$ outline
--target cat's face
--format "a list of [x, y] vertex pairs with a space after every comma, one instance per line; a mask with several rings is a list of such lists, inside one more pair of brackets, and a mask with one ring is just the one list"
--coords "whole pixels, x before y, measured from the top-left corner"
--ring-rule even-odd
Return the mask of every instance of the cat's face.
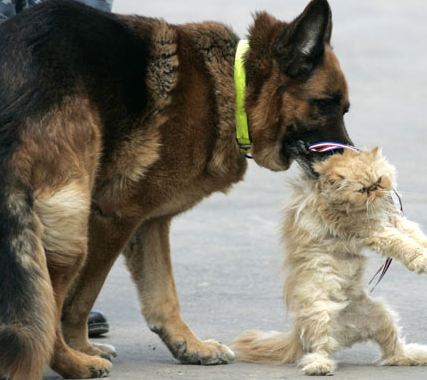
[[365, 209], [370, 206], [374, 207], [384, 200], [388, 198], [393, 188], [394, 176], [395, 170], [383, 157], [379, 148], [375, 148], [367, 151], [354, 152], [349, 150], [341, 154], [336, 154], [323, 161], [318, 162], [314, 165], [314, 169], [319, 175], [319, 183], [321, 192], [326, 198], [329, 203], [335, 207], [340, 207], [354, 210]]

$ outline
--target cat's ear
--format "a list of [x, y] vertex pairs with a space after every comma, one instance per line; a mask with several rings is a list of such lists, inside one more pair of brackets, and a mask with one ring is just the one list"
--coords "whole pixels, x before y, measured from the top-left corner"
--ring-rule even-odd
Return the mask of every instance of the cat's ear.
[[332, 19], [331, 10], [327, 0], [312, 0], [307, 6], [301, 15], [288, 25], [283, 30], [279, 35], [274, 45], [274, 50], [281, 69], [284, 73], [292, 78], [299, 78], [303, 79], [308, 77], [323, 57], [325, 44], [329, 44], [332, 30]]
[[374, 157], [378, 157], [382, 155], [382, 150], [381, 148], [377, 146], [377, 147], [372, 148], [370, 151], [371, 155]]
[[313, 170], [320, 175], [324, 175], [327, 171], [329, 167], [327, 161], [315, 161], [313, 165]]

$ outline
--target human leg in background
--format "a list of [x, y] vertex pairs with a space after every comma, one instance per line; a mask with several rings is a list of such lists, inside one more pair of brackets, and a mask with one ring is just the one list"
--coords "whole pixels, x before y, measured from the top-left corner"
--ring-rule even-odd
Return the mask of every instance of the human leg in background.
[[15, 7], [11, 0], [0, 0], [0, 23], [4, 22], [5, 21], [16, 14]]

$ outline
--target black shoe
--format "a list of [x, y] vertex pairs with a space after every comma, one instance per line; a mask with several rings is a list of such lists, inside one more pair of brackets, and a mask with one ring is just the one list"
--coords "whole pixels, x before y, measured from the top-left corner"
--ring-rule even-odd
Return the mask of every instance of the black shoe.
[[109, 325], [106, 318], [101, 312], [97, 311], [91, 311], [89, 315], [88, 322], [88, 334], [90, 338], [94, 338], [99, 337], [109, 332]]

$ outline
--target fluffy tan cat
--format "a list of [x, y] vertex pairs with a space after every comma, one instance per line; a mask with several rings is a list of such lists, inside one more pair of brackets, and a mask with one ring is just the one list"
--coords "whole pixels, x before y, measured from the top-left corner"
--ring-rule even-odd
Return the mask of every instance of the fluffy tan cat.
[[330, 375], [336, 366], [331, 356], [338, 348], [350, 346], [357, 342], [372, 340], [378, 343], [382, 351], [382, 365], [427, 365], [427, 346], [405, 343], [400, 336], [398, 327], [391, 312], [380, 302], [372, 298], [364, 289], [363, 278], [366, 259], [361, 250], [366, 247], [381, 254], [398, 260], [410, 270], [419, 273], [427, 273], [427, 238], [416, 225], [405, 218], [392, 202], [394, 168], [386, 162], [378, 148], [361, 152], [347, 151], [343, 154], [336, 154], [314, 165], [314, 170], [320, 175], [316, 180], [302, 174], [293, 184], [293, 195], [287, 208], [283, 232], [286, 254], [285, 267], [288, 273], [284, 288], [286, 303], [294, 318], [293, 329], [288, 333], [252, 331], [245, 332], [234, 340], [231, 345], [240, 360], [252, 362], [297, 363], [307, 375]]

